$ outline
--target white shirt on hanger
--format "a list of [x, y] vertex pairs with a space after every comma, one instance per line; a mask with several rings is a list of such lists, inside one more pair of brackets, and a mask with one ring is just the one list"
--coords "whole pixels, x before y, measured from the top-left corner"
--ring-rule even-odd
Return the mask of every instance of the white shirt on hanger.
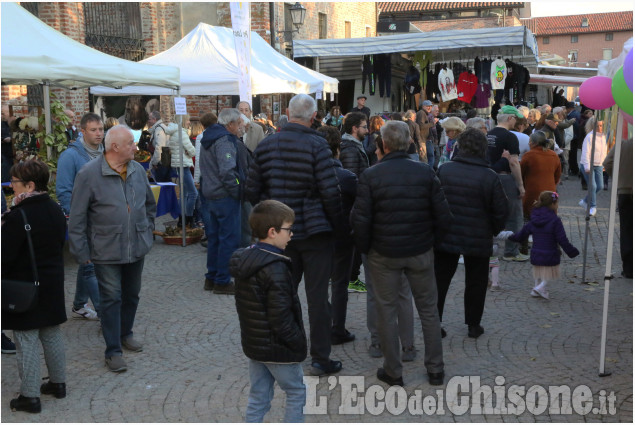
[[458, 97], [457, 90], [454, 78], [453, 72], [448, 69], [441, 69], [438, 76], [438, 84], [442, 99], [443, 102], [459, 98]]
[[507, 67], [505, 62], [501, 59], [497, 59], [491, 63], [491, 73], [490, 77], [491, 83], [491, 87], [493, 90], [504, 89], [505, 87], [505, 80], [507, 76]]

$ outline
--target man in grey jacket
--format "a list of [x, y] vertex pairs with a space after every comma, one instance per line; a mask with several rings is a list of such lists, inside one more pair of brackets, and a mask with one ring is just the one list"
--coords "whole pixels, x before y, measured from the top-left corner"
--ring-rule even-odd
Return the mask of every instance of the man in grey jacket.
[[151, 248], [156, 210], [156, 204], [143, 167], [133, 160], [136, 147], [132, 132], [126, 126], [118, 125], [109, 130], [105, 139], [105, 152], [103, 156], [85, 165], [76, 176], [71, 202], [69, 233], [70, 251], [79, 264], [94, 263], [100, 291], [100, 314], [103, 334], [106, 344], [106, 365], [112, 372], [123, 372], [128, 368], [122, 356], [122, 347], [134, 352], [142, 351], [142, 345], [133, 338], [133, 326], [139, 299], [144, 258]]

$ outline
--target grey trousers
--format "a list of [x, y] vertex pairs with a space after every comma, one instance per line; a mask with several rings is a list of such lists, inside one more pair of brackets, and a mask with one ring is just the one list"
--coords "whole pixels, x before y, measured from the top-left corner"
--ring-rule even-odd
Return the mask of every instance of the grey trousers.
[[[404, 274], [402, 274], [400, 290], [399, 289], [398, 319], [399, 337], [402, 348], [408, 348], [414, 346], [414, 313], [411, 288]], [[380, 345], [379, 336], [377, 328], [377, 319], [375, 294], [372, 282], [372, 278], [366, 254], [362, 254], [362, 261], [364, 269], [365, 278], [365, 282], [367, 290], [367, 325], [371, 338], [371, 344]]]
[[[522, 199], [519, 197], [520, 193], [516, 185], [513, 175], [509, 174], [499, 174], [499, 177], [508, 200], [508, 216], [505, 225], [505, 230], [512, 231], [515, 233], [522, 229], [523, 223]], [[507, 240], [505, 243], [504, 256], [517, 256], [519, 253], [520, 244]]]
[[240, 247], [249, 247], [252, 243], [252, 239], [251, 228], [249, 224], [249, 216], [253, 208], [249, 202], [241, 202], [241, 234]]
[[18, 371], [21, 381], [20, 394], [25, 397], [39, 397], [42, 380], [40, 365], [41, 361], [38, 338], [42, 345], [50, 382], [57, 383], [66, 383], [65, 365], [66, 361], [63, 335], [60, 326], [54, 326], [24, 331], [13, 331], [16, 345], [16, 358], [18, 366]]
[[437, 307], [437, 290], [434, 272], [434, 257], [432, 249], [425, 253], [411, 257], [399, 258], [391, 258], [385, 257], [372, 250], [368, 253], [368, 263], [373, 281], [378, 323], [378, 330], [382, 352], [384, 356], [384, 368], [386, 373], [393, 378], [402, 377], [402, 366], [398, 335], [397, 316], [398, 312], [399, 284], [404, 273], [411, 288], [417, 310], [421, 321], [425, 346], [424, 363], [428, 373], [435, 373], [442, 372], [444, 368], [440, 324]]

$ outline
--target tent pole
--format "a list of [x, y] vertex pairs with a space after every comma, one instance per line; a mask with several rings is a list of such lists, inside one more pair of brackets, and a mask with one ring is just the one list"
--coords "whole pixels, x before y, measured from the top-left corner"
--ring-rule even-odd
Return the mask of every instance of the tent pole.
[[[179, 171], [179, 188], [181, 208], [181, 219], [182, 241], [182, 246], [185, 247], [186, 245], [186, 223], [184, 195], [184, 175], [183, 158], [184, 154], [183, 150], [182, 129], [182, 115], [178, 115], [178, 126], [179, 148], [179, 156], [180, 160]], [[180, 88], [177, 92], [177, 97], [180, 97]]]
[[612, 278], [611, 269], [612, 264], [613, 244], [616, 210], [617, 190], [619, 174], [619, 168], [621, 152], [623, 118], [621, 114], [618, 116], [616, 134], [616, 141], [614, 149], [614, 157], [612, 179], [611, 196], [609, 214], [609, 222], [606, 261], [604, 280], [604, 293], [600, 357], [599, 372], [599, 376], [604, 377], [612, 374], [605, 371], [605, 363], [608, 315], [610, 282]]
[[[43, 89], [45, 122], [45, 126], [46, 134], [51, 134], [51, 130], [52, 126], [51, 121], [50, 93], [49, 81], [43, 82]], [[49, 146], [47, 146], [47, 159], [51, 160], [52, 154], [52, 148]]]
[[588, 174], [587, 183], [588, 189], [585, 222], [585, 233], [583, 253], [583, 262], [582, 283], [586, 283], [586, 262], [587, 254], [588, 238], [590, 223], [590, 209], [591, 207], [590, 202], [592, 190], [595, 190], [594, 186], [595, 182], [593, 170], [594, 154], [597, 130], [597, 123], [599, 116], [599, 111], [595, 111], [594, 117], [595, 119], [595, 124], [593, 129], [590, 161], [589, 165], [590, 171]]

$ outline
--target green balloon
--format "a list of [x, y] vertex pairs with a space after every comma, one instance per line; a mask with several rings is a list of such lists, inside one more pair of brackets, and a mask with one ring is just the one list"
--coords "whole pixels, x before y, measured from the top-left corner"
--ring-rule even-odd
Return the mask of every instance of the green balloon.
[[618, 71], [613, 78], [611, 87], [611, 91], [614, 99], [617, 105], [627, 114], [633, 116], [633, 93], [628, 87], [624, 78], [623, 71], [623, 66]]

